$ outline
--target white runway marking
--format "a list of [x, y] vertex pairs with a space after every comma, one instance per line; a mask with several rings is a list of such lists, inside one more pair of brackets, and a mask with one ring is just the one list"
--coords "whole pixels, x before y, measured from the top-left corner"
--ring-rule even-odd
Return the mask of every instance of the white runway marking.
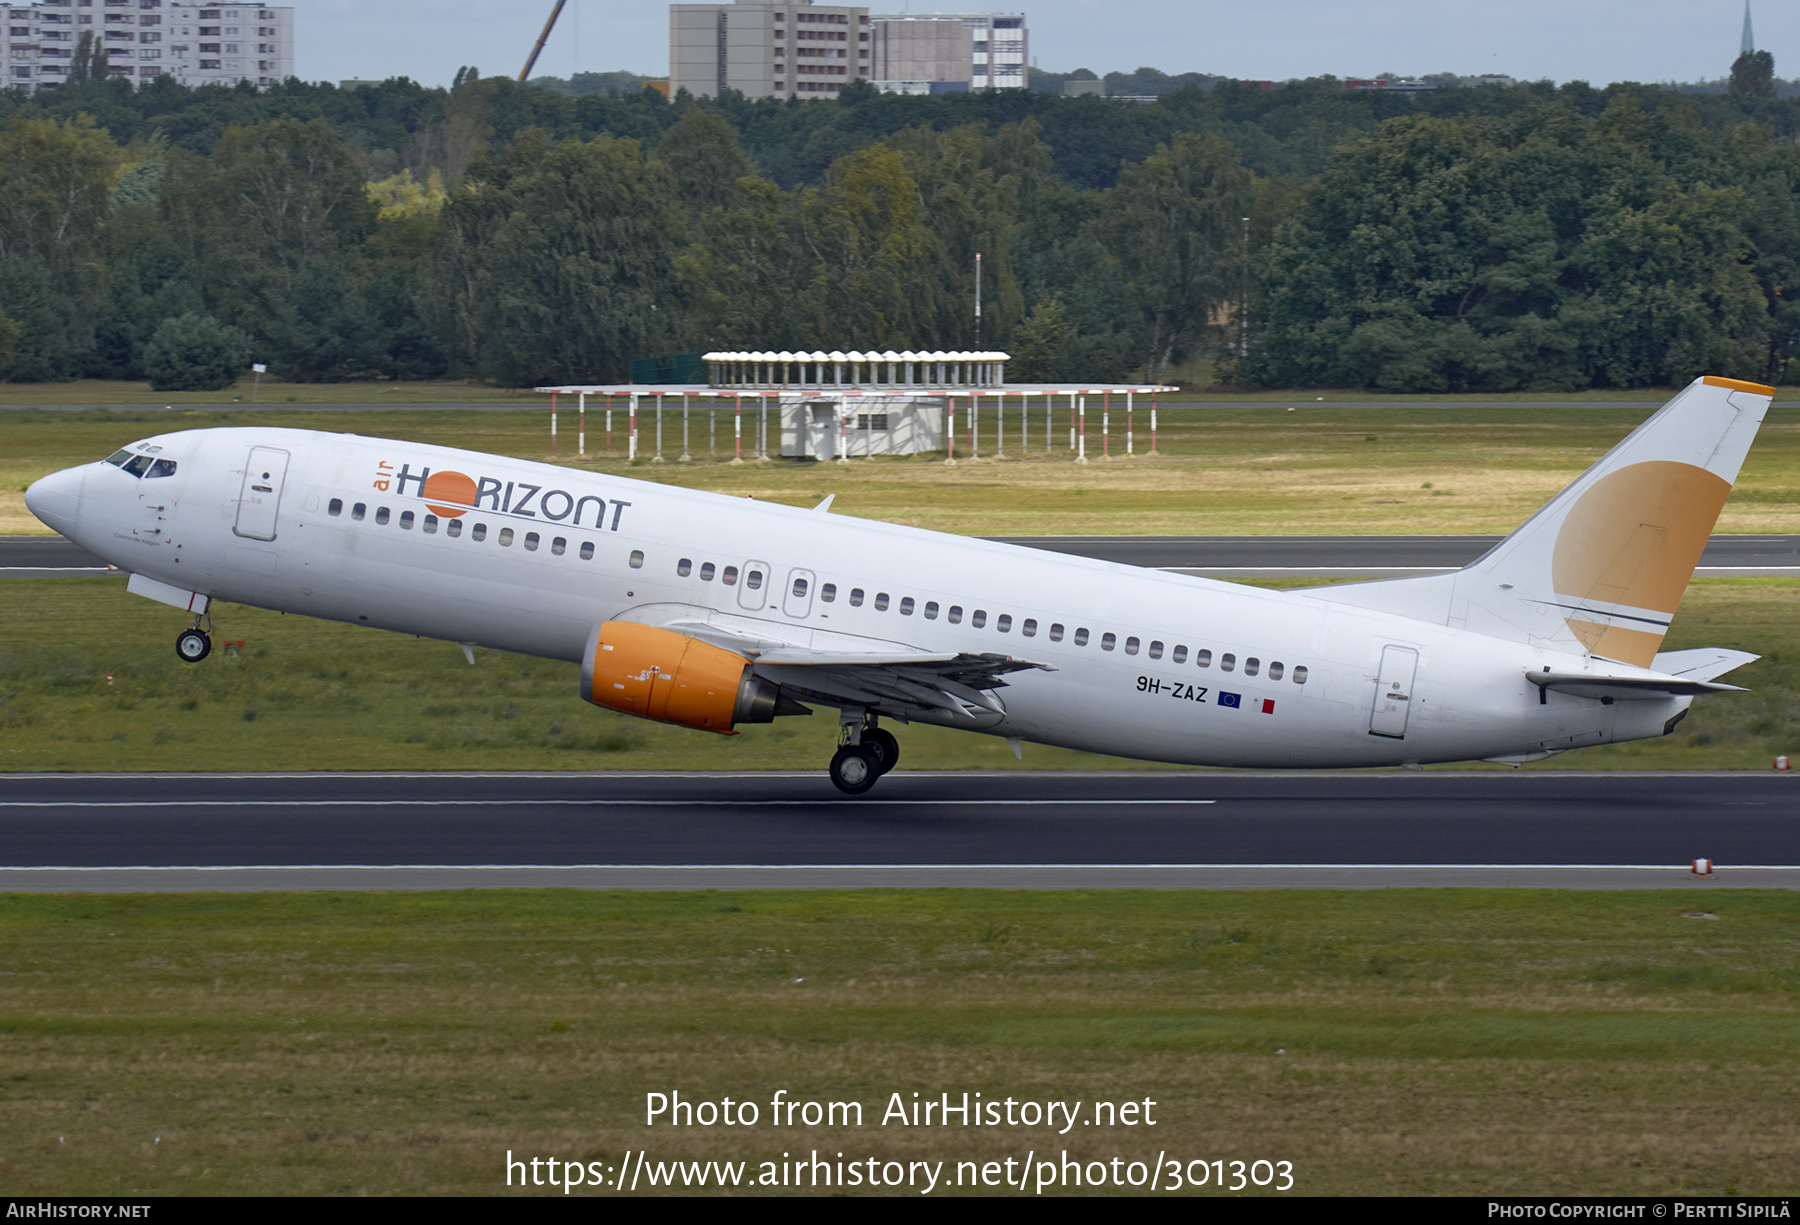
[[253, 808], [373, 807], [436, 807], [459, 806], [488, 807], [550, 806], [697, 807], [802, 807], [853, 804], [860, 806], [1062, 806], [1085, 805], [1136, 806], [1209, 805], [1219, 803], [1213, 799], [1057, 799], [1035, 800], [1011, 799], [861, 799], [846, 797], [835, 800], [684, 800], [582, 799], [286, 800], [98, 801], [0, 801], [0, 809], [29, 808], [69, 809], [234, 807]]

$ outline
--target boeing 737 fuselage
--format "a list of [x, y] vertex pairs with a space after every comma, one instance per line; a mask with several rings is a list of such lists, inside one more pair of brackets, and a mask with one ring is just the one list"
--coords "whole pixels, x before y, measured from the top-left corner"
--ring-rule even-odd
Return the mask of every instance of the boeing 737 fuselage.
[[1773, 393], [1759, 384], [1698, 379], [1493, 551], [1452, 575], [1278, 592], [1075, 557], [462, 450], [344, 434], [272, 428], [213, 428], [161, 434], [32, 484], [26, 503], [43, 522], [130, 574], [130, 590], [191, 613], [176, 650], [189, 663], [206, 657], [213, 601], [243, 604], [580, 663], [581, 696], [606, 708], [713, 732], [826, 706], [841, 716], [832, 780], [850, 794], [864, 791], [897, 762], [899, 748], [880, 716], [1127, 757], [1220, 767], [1359, 767], [1482, 759], [1520, 762], [1571, 748], [1668, 734], [1697, 694], [1732, 689], [1713, 678], [1756, 657], [1726, 648], [1659, 654], [1659, 646]]

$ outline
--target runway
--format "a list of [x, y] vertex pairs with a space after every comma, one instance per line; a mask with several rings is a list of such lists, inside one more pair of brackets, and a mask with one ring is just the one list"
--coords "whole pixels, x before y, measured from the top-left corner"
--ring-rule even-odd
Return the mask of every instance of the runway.
[[[527, 887], [532, 886], [659, 889], [944, 886], [1043, 888], [1226, 888], [1496, 885], [1586, 888], [1800, 887], [1800, 779], [1773, 774], [1572, 772], [1270, 773], [895, 773], [865, 798], [839, 797], [819, 774], [0, 775], [0, 891]], [[1690, 875], [1696, 857], [1718, 865], [1710, 878]]]
[[[994, 538], [1038, 549], [1212, 577], [1378, 577], [1430, 573], [1459, 568], [1478, 558], [1502, 538], [1495, 536], [1193, 536], [1078, 536]], [[1711, 538], [1695, 573], [1700, 576], [1800, 575], [1800, 536], [1764, 535], [1722, 535]], [[0, 577], [62, 577], [108, 573], [106, 563], [63, 537], [0, 537]]]
[[[1450, 571], [1470, 564], [1503, 539], [1499, 536], [1419, 536], [1096, 536], [995, 538], [1039, 549], [1211, 577], [1394, 577]], [[1710, 538], [1695, 573], [1699, 578], [1759, 575], [1800, 575], [1800, 537], [1777, 535], [1720, 535]]]

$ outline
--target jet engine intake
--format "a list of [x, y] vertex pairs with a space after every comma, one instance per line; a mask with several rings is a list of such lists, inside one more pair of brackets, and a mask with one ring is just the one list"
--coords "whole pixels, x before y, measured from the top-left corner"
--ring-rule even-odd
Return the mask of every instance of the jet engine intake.
[[597, 628], [583, 657], [582, 698], [602, 707], [691, 728], [731, 735], [735, 723], [769, 723], [778, 715], [812, 713], [807, 708], [785, 697], [776, 684], [755, 675], [745, 656], [670, 630], [636, 623], [609, 621]]

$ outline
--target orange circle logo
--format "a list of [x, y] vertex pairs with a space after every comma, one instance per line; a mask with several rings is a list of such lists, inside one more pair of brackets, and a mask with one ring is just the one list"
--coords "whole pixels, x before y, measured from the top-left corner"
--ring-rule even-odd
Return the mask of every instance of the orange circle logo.
[[[477, 491], [476, 481], [466, 475], [453, 471], [439, 471], [431, 474], [424, 483], [423, 494], [431, 511], [443, 516], [453, 518], [462, 516], [474, 503]], [[441, 503], [448, 503], [461, 505], [445, 505]]]

